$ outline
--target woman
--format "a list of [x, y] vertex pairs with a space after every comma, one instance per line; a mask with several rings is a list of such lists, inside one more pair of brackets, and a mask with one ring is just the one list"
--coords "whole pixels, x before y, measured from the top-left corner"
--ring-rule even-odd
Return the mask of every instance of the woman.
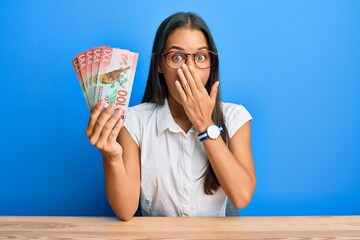
[[139, 199], [143, 215], [162, 216], [224, 216], [228, 196], [236, 209], [244, 208], [251, 200], [256, 184], [255, 172], [250, 141], [250, 128], [251, 116], [243, 106], [220, 101], [219, 86], [219, 63], [215, 43], [205, 22], [194, 13], [176, 13], [163, 21], [156, 33], [148, 78], [142, 104], [129, 108], [126, 115], [126, 121], [121, 117], [124, 112], [120, 110], [115, 111], [113, 104], [103, 112], [104, 101], [99, 102], [91, 114], [86, 133], [91, 143], [102, 152], [105, 176], [106, 191], [109, 202], [115, 214], [122, 220], [130, 220], [137, 210]]

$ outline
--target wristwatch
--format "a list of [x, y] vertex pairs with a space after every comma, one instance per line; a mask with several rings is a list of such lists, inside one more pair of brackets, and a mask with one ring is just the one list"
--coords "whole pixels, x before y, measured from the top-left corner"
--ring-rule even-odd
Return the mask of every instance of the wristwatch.
[[221, 126], [215, 125], [210, 125], [205, 131], [198, 134], [199, 140], [202, 141], [203, 141], [210, 138], [211, 139], [216, 140], [223, 132], [223, 128]]

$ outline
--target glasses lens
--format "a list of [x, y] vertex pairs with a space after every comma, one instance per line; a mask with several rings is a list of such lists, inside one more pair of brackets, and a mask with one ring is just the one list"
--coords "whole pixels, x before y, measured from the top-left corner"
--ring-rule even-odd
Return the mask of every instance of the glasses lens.
[[186, 55], [182, 52], [172, 51], [167, 54], [165, 59], [168, 66], [173, 69], [177, 69], [181, 67], [184, 62], [185, 64], [186, 60]]
[[207, 68], [211, 66], [213, 61], [213, 58], [212, 53], [206, 50], [205, 50], [198, 52], [194, 57], [195, 62], [198, 67], [201, 68]]

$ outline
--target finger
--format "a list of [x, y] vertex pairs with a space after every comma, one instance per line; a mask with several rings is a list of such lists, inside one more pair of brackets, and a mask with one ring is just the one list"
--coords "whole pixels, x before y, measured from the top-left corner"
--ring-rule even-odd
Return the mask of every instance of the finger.
[[177, 71], [182, 87], [184, 91], [187, 96], [192, 96], [192, 92], [191, 87], [190, 87], [187, 79], [186, 76], [185, 76], [182, 68], [179, 68]]
[[105, 102], [105, 100], [101, 100], [95, 107], [92, 111], [88, 122], [88, 126], [86, 132], [86, 136], [89, 137], [92, 135], [94, 126], [95, 126], [96, 122], [97, 121], [100, 114], [102, 113]]
[[103, 149], [105, 148], [107, 144], [109, 144], [108, 140], [111, 133], [115, 127], [117, 122], [119, 121], [123, 113], [124, 112], [120, 109], [116, 109], [114, 113], [104, 126], [101, 132], [98, 140], [96, 144], [96, 147], [99, 149]]
[[210, 96], [210, 97], [214, 103], [216, 101], [217, 93], [218, 93], [219, 81], [216, 81], [213, 85], [211, 89]]
[[105, 124], [106, 124], [113, 114], [114, 113], [115, 105], [113, 104], [111, 104], [106, 110], [102, 112], [97, 120], [93, 129], [92, 135], [90, 137], [90, 143], [91, 145], [95, 145], [98, 141], [101, 133]]
[[116, 123], [116, 124], [110, 134], [108, 138], [108, 142], [114, 142], [118, 139], [117, 138], [119, 135], [121, 129], [124, 125], [125, 119], [126, 118], [124, 114], [124, 111], [122, 111], [122, 112], [119, 119]]
[[201, 80], [197, 77], [195, 69], [193, 66], [189, 66], [189, 71], [192, 76], [194, 81], [194, 85], [196, 85], [196, 89], [200, 91], [201, 92], [205, 93], [206, 91], [206, 90]]
[[[195, 82], [194, 78], [196, 74], [195, 70], [194, 69], [192, 66], [189, 66], [189, 67], [185, 64], [182, 65], [182, 70], [188, 83], [193, 93], [198, 90], [198, 88]], [[194, 71], [190, 72], [190, 68], [192, 68], [193, 70]]]
[[103, 128], [99, 137], [99, 141], [105, 140], [107, 141], [111, 133], [114, 129], [116, 125], [116, 124], [120, 119], [123, 113], [123, 110], [121, 109], [117, 109], [113, 115], [106, 123]]
[[105, 139], [108, 141], [111, 134], [115, 131], [117, 132], [116, 135], [117, 136], [120, 130], [121, 129], [115, 128], [117, 124], [121, 119], [123, 115], [123, 110], [121, 109], [117, 109], [117, 110], [115, 113], [109, 120], [105, 125], [101, 134], [100, 133], [100, 137], [101, 139]]
[[183, 104], [187, 99], [187, 97], [185, 92], [180, 82], [178, 81], [180, 80], [176, 80], [175, 85], [177, 90]]

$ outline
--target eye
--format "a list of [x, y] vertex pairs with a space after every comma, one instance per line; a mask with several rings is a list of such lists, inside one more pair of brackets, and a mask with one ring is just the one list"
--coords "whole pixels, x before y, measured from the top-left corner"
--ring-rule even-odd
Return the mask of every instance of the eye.
[[206, 60], [207, 60], [208, 57], [207, 54], [203, 53], [200, 53], [195, 56], [196, 60], [196, 61], [201, 62], [202, 62]]
[[174, 53], [173, 55], [172, 53], [171, 60], [174, 62], [180, 62], [184, 60], [185, 58], [183, 54], [181, 53]]

